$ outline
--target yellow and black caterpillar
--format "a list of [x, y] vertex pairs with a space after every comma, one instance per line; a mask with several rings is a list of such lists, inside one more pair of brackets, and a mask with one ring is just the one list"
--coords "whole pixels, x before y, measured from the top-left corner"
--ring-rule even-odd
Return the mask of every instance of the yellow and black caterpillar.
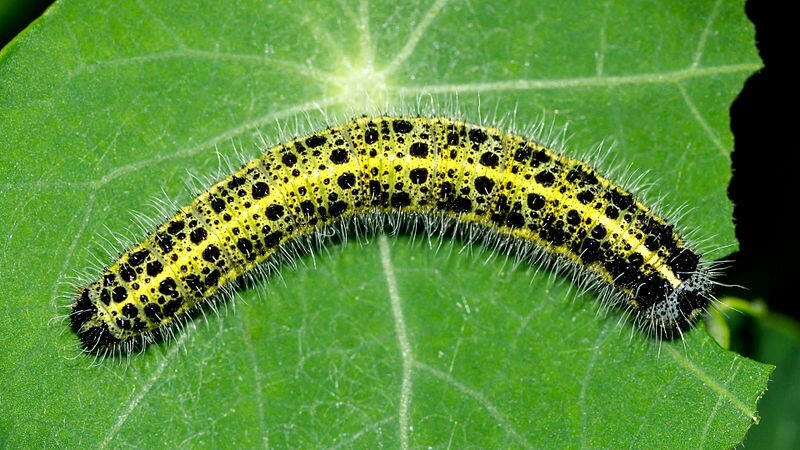
[[628, 192], [612, 183], [584, 162], [560, 155], [529, 139], [490, 128], [441, 117], [364, 117], [267, 149], [264, 154], [198, 196], [142, 242], [125, 253], [95, 281], [78, 291], [69, 318], [86, 352], [104, 354], [134, 348], [153, 339], [168, 325], [178, 323], [201, 303], [263, 263], [279, 256], [281, 248], [318, 233], [323, 228], [343, 221], [380, 215], [432, 217], [479, 229], [492, 236], [529, 246], [552, 265], [563, 260], [584, 280], [608, 289], [614, 302], [631, 312], [635, 322], [651, 335], [669, 338], [692, 326], [711, 302], [712, 270], [670, 225]]

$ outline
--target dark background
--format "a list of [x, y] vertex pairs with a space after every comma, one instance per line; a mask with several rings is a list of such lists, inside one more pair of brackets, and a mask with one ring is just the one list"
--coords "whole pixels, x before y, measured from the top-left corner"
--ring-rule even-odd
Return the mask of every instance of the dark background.
[[[789, 84], [789, 76], [787, 44], [793, 42], [797, 45], [797, 24], [789, 24], [790, 18], [797, 19], [798, 15], [780, 7], [791, 3], [773, 1], [751, 0], [746, 3], [746, 13], [756, 26], [756, 44], [765, 67], [749, 79], [731, 109], [731, 126], [734, 136], [733, 170], [735, 174], [728, 192], [735, 205], [734, 216], [741, 250], [733, 256], [736, 262], [724, 281], [744, 286], [748, 289], [727, 288], [726, 292], [752, 299], [764, 298], [771, 309], [800, 317], [800, 309], [793, 297], [794, 277], [791, 272], [800, 268], [799, 259], [800, 222], [792, 215], [797, 215], [798, 179], [793, 179], [798, 169], [797, 140], [793, 141], [790, 134], [800, 132], [800, 128], [790, 124], [790, 117], [798, 117], [796, 102], [797, 88]], [[790, 26], [795, 28], [794, 37], [790, 36]]]
[[[798, 145], [788, 136], [791, 132], [800, 133], [800, 125], [790, 124], [789, 117], [798, 117], [797, 89], [789, 84], [788, 54], [780, 45], [792, 42], [799, 43], [796, 32], [790, 37], [790, 27], [799, 28], [800, 24], [789, 23], [790, 18], [797, 19], [797, 14], [780, 9], [782, 4], [792, 3], [764, 0], [749, 0], [746, 4], [746, 13], [756, 26], [756, 44], [765, 66], [747, 81], [741, 94], [731, 107], [731, 127], [734, 135], [733, 178], [729, 193], [735, 205], [736, 232], [740, 243], [740, 251], [730, 257], [735, 262], [722, 281], [726, 284], [744, 286], [723, 288], [721, 294], [729, 294], [752, 300], [765, 299], [770, 308], [800, 318], [800, 311], [790, 289], [794, 284], [793, 270], [800, 268], [796, 261], [800, 256], [800, 221], [789, 216], [800, 211], [796, 206], [800, 192], [796, 186]], [[46, 9], [50, 1], [6, 1], [6, 11], [2, 10], [4, 0], [0, 0], [0, 48]], [[780, 110], [781, 99], [786, 110]]]

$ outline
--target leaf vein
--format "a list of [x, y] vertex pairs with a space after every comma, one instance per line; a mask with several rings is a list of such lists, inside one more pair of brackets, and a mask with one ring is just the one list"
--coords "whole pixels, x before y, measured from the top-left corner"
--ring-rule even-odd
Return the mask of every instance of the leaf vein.
[[534, 447], [516, 430], [514, 426], [506, 416], [502, 414], [496, 406], [488, 400], [484, 394], [460, 382], [449, 374], [420, 361], [416, 361], [415, 366], [424, 370], [436, 378], [441, 380], [452, 386], [459, 391], [478, 402], [489, 414], [521, 447], [528, 448]]
[[496, 82], [433, 85], [427, 86], [398, 86], [397, 91], [400, 95], [481, 92], [522, 90], [527, 91], [584, 88], [606, 88], [629, 85], [666, 84], [692, 79], [745, 72], [751, 72], [760, 68], [760, 64], [748, 63], [722, 65], [699, 68], [680, 69], [669, 71], [617, 76], [597, 76], [555, 79], [533, 79], [511, 80]]
[[665, 346], [664, 348], [677, 363], [682, 367], [690, 371], [698, 379], [707, 386], [714, 392], [726, 399], [740, 411], [748, 417], [754, 422], [757, 423], [759, 419], [755, 411], [747, 405], [733, 393], [724, 386], [718, 382], [682, 354], [676, 350], [671, 346]]
[[389, 293], [390, 304], [402, 360], [402, 377], [399, 404], [398, 417], [400, 437], [400, 447], [404, 449], [409, 448], [409, 414], [412, 392], [412, 372], [415, 359], [408, 335], [407, 326], [404, 320], [398, 285], [394, 270], [394, 266], [391, 260], [391, 252], [386, 234], [379, 237], [379, 247], [381, 262]]
[[447, 4], [449, 0], [437, 0], [428, 10], [424, 16], [411, 33], [408, 40], [392, 61], [382, 70], [382, 75], [385, 76], [392, 73], [409, 58], [433, 21]]

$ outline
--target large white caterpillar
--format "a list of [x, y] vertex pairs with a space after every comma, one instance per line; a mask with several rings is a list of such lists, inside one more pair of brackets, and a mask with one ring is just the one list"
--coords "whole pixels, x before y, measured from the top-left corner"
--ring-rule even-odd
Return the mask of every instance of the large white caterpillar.
[[275, 146], [195, 198], [142, 242], [121, 255], [96, 281], [78, 290], [69, 319], [86, 352], [102, 354], [131, 349], [149, 341], [230, 284], [280, 254], [280, 250], [339, 222], [380, 215], [429, 217], [481, 229], [485, 234], [521, 244], [549, 262], [565, 261], [585, 281], [596, 281], [609, 290], [614, 302], [631, 312], [635, 321], [646, 332], [659, 337], [673, 337], [694, 324], [711, 302], [712, 269], [675, 231], [673, 227], [627, 191], [608, 180], [584, 162], [558, 154], [529, 139], [491, 128], [442, 117], [364, 117]]

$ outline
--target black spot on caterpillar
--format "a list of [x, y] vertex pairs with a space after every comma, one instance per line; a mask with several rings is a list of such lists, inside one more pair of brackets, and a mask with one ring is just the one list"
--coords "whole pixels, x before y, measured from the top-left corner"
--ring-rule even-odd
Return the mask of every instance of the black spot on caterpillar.
[[673, 338], [694, 324], [710, 304], [713, 268], [675, 232], [675, 228], [627, 191], [608, 180], [584, 162], [566, 157], [522, 136], [453, 119], [434, 117], [364, 117], [271, 148], [230, 176], [207, 189], [139, 244], [122, 254], [96, 281], [79, 289], [69, 317], [86, 353], [109, 354], [142, 346], [187, 317], [203, 303], [261, 265], [279, 256], [282, 249], [335, 224], [379, 215], [439, 218], [532, 248], [534, 257], [557, 268], [566, 265], [584, 282], [596, 284], [609, 293], [615, 304], [630, 312], [636, 324], [648, 334], [661, 338]]

